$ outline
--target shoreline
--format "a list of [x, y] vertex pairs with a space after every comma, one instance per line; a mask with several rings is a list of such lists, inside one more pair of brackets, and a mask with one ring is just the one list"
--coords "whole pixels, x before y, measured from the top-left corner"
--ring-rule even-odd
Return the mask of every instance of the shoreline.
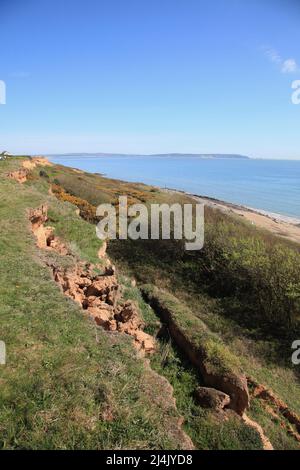
[[[177, 192], [182, 194], [186, 194], [191, 197], [197, 197], [202, 199], [210, 203], [214, 203], [219, 204], [230, 207], [235, 210], [239, 210], [248, 211], [260, 214], [270, 218], [275, 221], [281, 222], [285, 222], [296, 226], [296, 225], [300, 224], [300, 215], [298, 216], [279, 213], [273, 212], [267, 209], [262, 209], [250, 206], [244, 205], [240, 203], [231, 202], [214, 197], [203, 194], [196, 194], [187, 190], [181, 189], [176, 189], [171, 187], [163, 186], [159, 186], [159, 184], [144, 183], [143, 181], [129, 181], [125, 180], [129, 183], [133, 182], [147, 185], [159, 188], [163, 190], [167, 189], [171, 191]], [[107, 175], [109, 174], [90, 171], [91, 173], [98, 174], [104, 177], [121, 181], [126, 181], [122, 178], [117, 178], [113, 176]], [[52, 158], [57, 156], [51, 155], [46, 155], [45, 158], [47, 158], [54, 163]], [[87, 171], [85, 170], [79, 170], [68, 165], [65, 165], [78, 171]], [[72, 158], [73, 154], [66, 154]], [[60, 157], [64, 157], [63, 155], [59, 155]], [[78, 158], [79, 156], [82, 154], [78, 154]]]
[[194, 198], [205, 201], [208, 205], [215, 206], [220, 206], [237, 211], [243, 211], [255, 213], [269, 218], [274, 221], [279, 222], [285, 222], [294, 226], [300, 225], [300, 218], [290, 216], [261, 209], [255, 208], [241, 204], [229, 202], [224, 200], [212, 197], [205, 195], [201, 195], [182, 190], [178, 190], [173, 188], [164, 188], [158, 187], [158, 188], [166, 191], [175, 192], [187, 195]]
[[180, 190], [168, 188], [158, 188], [162, 191], [184, 194], [211, 207], [222, 211], [223, 212], [237, 215], [260, 228], [267, 230], [276, 235], [282, 238], [293, 242], [300, 243], [300, 219], [266, 211], [228, 202], [214, 198], [195, 194]]

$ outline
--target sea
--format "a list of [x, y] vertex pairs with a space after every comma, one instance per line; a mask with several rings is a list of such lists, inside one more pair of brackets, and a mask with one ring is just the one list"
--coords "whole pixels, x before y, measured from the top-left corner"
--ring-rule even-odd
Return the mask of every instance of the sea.
[[103, 156], [77, 155], [62, 155], [48, 156], [50, 161], [89, 172], [98, 173], [108, 177], [133, 182], [140, 182], [165, 188], [180, 190], [196, 195], [212, 197], [224, 201], [252, 208], [265, 213], [282, 216], [288, 220], [300, 223], [300, 161], [290, 160], [275, 160], [228, 158], [206, 158], [188, 155], [170, 156], [155, 156], [117, 155]]

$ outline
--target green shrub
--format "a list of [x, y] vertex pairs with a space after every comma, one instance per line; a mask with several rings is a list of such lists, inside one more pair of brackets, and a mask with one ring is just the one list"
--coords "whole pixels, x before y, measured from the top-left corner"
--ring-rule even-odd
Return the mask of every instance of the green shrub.
[[49, 176], [45, 170], [40, 170], [39, 175], [39, 176], [44, 178], [49, 179]]
[[261, 320], [274, 328], [290, 328], [298, 326], [300, 315], [300, 253], [294, 248], [289, 246], [285, 243], [270, 237], [265, 236], [258, 231], [250, 230], [250, 228], [236, 225], [229, 221], [217, 221], [206, 226], [206, 242], [204, 249], [200, 252], [197, 264], [197, 271], [194, 258], [193, 272], [198, 272], [201, 278], [205, 275], [210, 291], [214, 290], [215, 294], [237, 298], [250, 317]]

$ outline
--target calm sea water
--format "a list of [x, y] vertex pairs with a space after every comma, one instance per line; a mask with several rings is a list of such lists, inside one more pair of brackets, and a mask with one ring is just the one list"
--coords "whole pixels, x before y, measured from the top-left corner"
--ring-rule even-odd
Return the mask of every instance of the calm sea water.
[[256, 160], [228, 159], [214, 160], [180, 156], [176, 157], [120, 156], [101, 157], [77, 156], [62, 156], [48, 157], [53, 162], [87, 171], [100, 173], [113, 178], [134, 182], [142, 182], [154, 185], [182, 190], [200, 195], [204, 195], [247, 206], [300, 219], [300, 161]]

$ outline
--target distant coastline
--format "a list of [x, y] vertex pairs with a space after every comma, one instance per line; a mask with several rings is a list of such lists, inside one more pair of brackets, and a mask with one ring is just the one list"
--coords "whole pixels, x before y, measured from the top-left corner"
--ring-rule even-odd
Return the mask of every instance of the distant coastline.
[[175, 156], [152, 157], [127, 155], [121, 156], [92, 156], [77, 154], [77, 156], [69, 154], [69, 156], [60, 155], [55, 157], [48, 157], [52, 162], [76, 168], [93, 173], [100, 173], [105, 176], [130, 182], [139, 182], [160, 187], [186, 191], [193, 194], [202, 194], [223, 201], [229, 201], [234, 204], [265, 211], [269, 214], [274, 214], [274, 218], [278, 218], [277, 214], [296, 219], [300, 219], [300, 162], [257, 160], [253, 158], [201, 158], [177, 155]]
[[86, 157], [84, 156], [91, 157], [129, 157], [189, 157], [187, 158], [193, 157], [207, 159], [250, 159], [250, 157], [242, 155], [236, 154], [215, 154], [213, 153], [209, 154], [205, 154], [199, 153], [201, 154], [189, 153], [172, 153], [150, 154], [140, 154], [108, 153], [65, 153], [61, 154], [49, 154], [45, 157], [77, 157], [81, 156]]
[[[220, 209], [225, 212], [233, 212], [242, 216], [246, 214], [253, 214], [268, 219], [277, 224], [284, 223], [299, 229], [299, 243], [300, 241], [300, 218], [272, 212], [257, 208], [253, 208], [245, 205], [226, 201], [205, 195], [196, 194], [183, 190], [153, 185], [155, 187], [159, 190], [171, 193], [175, 193], [184, 194], [191, 197], [200, 202], [202, 202], [209, 206]], [[104, 178], [111, 178], [105, 174], [96, 172], [94, 174], [102, 176]], [[83, 170], [71, 167], [75, 172], [82, 172]], [[125, 181], [119, 178], [112, 178], [114, 179], [120, 181]], [[245, 217], [250, 221], [252, 217]], [[146, 184], [142, 182], [138, 182], [136, 183]]]
[[[273, 233], [284, 239], [289, 240], [296, 243], [300, 243], [300, 218], [290, 216], [272, 212], [257, 208], [253, 208], [246, 205], [229, 202], [221, 199], [202, 195], [187, 191], [173, 188], [164, 187], [157, 185], [151, 185], [161, 191], [184, 194], [193, 198], [196, 202], [201, 202], [212, 208], [217, 209], [225, 213], [230, 213], [242, 218], [249, 223]], [[84, 171], [77, 168], [71, 167], [74, 171], [79, 172]], [[112, 178], [120, 181], [124, 181], [123, 179], [117, 178]], [[108, 177], [102, 173], [101, 177]], [[88, 172], [90, 173], [99, 174], [94, 172]]]

